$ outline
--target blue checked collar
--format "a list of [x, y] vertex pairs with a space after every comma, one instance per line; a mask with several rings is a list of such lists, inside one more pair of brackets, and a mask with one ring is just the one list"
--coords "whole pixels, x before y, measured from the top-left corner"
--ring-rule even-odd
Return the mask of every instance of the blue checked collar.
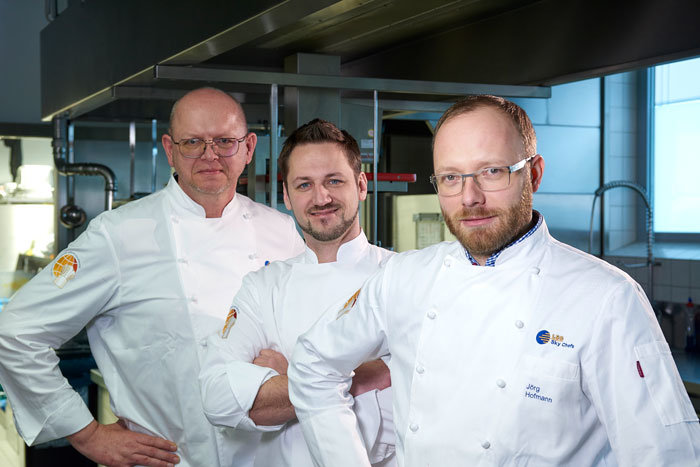
[[[484, 266], [489, 267], [494, 267], [497, 259], [504, 250], [520, 243], [529, 237], [532, 236], [543, 223], [543, 216], [537, 211], [533, 209], [533, 215], [537, 220], [534, 226], [527, 232], [519, 238], [510, 243], [503, 248], [495, 252], [489, 257], [487, 259]], [[464, 250], [467, 257], [473, 266], [479, 266], [479, 264], [465, 248]]]

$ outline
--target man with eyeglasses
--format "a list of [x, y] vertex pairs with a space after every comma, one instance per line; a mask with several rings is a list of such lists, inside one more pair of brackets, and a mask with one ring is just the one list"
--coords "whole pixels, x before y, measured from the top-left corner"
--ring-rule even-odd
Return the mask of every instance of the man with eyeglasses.
[[290, 396], [317, 466], [369, 466], [346, 393], [352, 370], [358, 362], [389, 352], [394, 400], [397, 457], [399, 466], [530, 465], [546, 466], [621, 465], [633, 466], [700, 465], [700, 426], [644, 291], [628, 275], [598, 259], [556, 241], [548, 232], [543, 216], [532, 208], [532, 194], [540, 186], [544, 168], [531, 122], [521, 107], [495, 96], [471, 96], [453, 105], [440, 119], [434, 136], [434, 182], [446, 223], [458, 240], [394, 256], [364, 284], [354, 307], [336, 321], [318, 324], [298, 339], [289, 368]]
[[[213, 427], [205, 418], [197, 380], [206, 337], [222, 328], [231, 301], [246, 274], [272, 261], [295, 256], [305, 248], [292, 218], [235, 193], [239, 176], [253, 156], [257, 135], [248, 132], [242, 107], [226, 93], [209, 87], [186, 93], [172, 108], [169, 132], [161, 137], [168, 161], [176, 172], [163, 190], [96, 217], [85, 231], [48, 267], [22, 288], [0, 315], [0, 382], [8, 394], [20, 433], [29, 445], [65, 436], [77, 450], [93, 461], [111, 466], [164, 465], [202, 466], [243, 465], [252, 463], [251, 443], [244, 435]], [[93, 355], [111, 395], [112, 408], [120, 421], [103, 425], [94, 420], [82, 398], [68, 385], [58, 369], [55, 351], [86, 325]]]

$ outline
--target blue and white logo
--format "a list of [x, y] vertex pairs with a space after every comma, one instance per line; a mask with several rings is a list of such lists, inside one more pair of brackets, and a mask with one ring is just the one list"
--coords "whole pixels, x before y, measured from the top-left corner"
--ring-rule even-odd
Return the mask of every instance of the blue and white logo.
[[551, 336], [548, 330], [541, 330], [541, 331], [537, 333], [536, 338], [537, 343], [542, 344], [547, 344], [550, 340]]

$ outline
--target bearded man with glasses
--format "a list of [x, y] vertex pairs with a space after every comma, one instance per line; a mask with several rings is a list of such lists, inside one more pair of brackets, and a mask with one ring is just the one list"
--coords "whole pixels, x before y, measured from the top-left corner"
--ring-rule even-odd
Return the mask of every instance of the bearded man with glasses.
[[392, 256], [363, 286], [353, 307], [333, 322], [320, 322], [298, 339], [288, 371], [289, 394], [316, 465], [340, 467], [369, 466], [347, 391], [353, 369], [361, 362], [388, 353], [393, 392], [398, 466], [534, 465], [541, 466], [629, 466], [700, 465], [700, 426], [650, 304], [641, 287], [623, 272], [602, 261], [553, 239], [541, 214], [532, 209], [532, 197], [542, 181], [545, 161], [537, 154], [534, 128], [524, 111], [513, 103], [495, 96], [470, 96], [449, 108], [436, 127], [433, 152], [435, 174], [432, 178], [447, 225], [458, 240]]
[[[257, 135], [248, 132], [243, 108], [225, 92], [207, 87], [186, 93], [172, 108], [169, 132], [161, 137], [168, 161], [175, 171], [165, 189], [94, 218], [85, 232], [19, 292], [0, 315], [0, 381], [12, 405], [20, 434], [29, 445], [65, 436], [84, 455], [98, 463], [113, 466], [165, 466], [177, 463], [182, 466], [252, 465], [254, 440], [211, 426], [204, 415], [197, 379], [206, 337], [223, 327], [231, 301], [239, 288], [244, 275], [272, 261], [296, 256], [305, 249], [292, 218], [236, 193], [238, 178], [253, 156]], [[58, 369], [55, 350], [86, 326], [91, 349], [111, 396], [112, 407], [119, 422], [103, 425], [94, 420], [82, 398], [68, 385]]]

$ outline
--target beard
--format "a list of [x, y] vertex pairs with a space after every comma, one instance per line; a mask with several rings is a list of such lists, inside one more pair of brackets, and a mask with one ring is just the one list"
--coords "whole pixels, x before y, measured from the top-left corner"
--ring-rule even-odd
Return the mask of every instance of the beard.
[[[450, 232], [454, 235], [465, 249], [473, 256], [488, 257], [500, 250], [523, 234], [528, 227], [532, 217], [532, 184], [528, 178], [517, 203], [505, 209], [490, 209], [479, 207], [470, 209], [464, 208], [450, 216], [442, 209], [443, 216]], [[466, 227], [460, 224], [460, 219], [471, 218], [491, 217], [496, 215], [496, 222], [486, 226]]]
[[340, 221], [337, 225], [333, 226], [326, 220], [321, 221], [322, 225], [329, 228], [322, 230], [313, 227], [308, 216], [305, 223], [299, 222], [299, 225], [302, 231], [310, 235], [317, 241], [332, 241], [337, 239], [344, 235], [353, 224], [358, 214], [359, 209], [353, 213], [352, 217], [344, 218], [345, 211], [342, 206], [338, 204], [331, 203], [324, 206], [315, 206], [307, 211], [307, 215], [311, 215], [316, 210], [337, 209], [340, 216]]

